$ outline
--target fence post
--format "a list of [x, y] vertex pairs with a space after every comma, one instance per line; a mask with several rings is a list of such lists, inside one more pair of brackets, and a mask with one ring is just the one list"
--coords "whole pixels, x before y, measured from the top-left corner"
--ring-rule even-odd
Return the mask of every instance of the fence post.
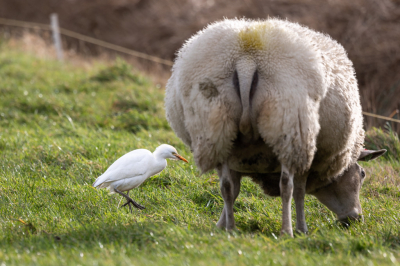
[[52, 13], [50, 17], [51, 21], [51, 26], [54, 43], [56, 50], [57, 53], [57, 57], [59, 61], [63, 61], [63, 53], [61, 41], [59, 26], [58, 20], [58, 16], [56, 13]]

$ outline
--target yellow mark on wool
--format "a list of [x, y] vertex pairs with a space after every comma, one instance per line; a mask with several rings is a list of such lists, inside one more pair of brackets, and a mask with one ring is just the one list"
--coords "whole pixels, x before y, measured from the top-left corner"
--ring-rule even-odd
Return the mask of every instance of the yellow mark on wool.
[[265, 48], [267, 40], [266, 35], [266, 33], [270, 32], [271, 26], [273, 26], [269, 23], [263, 22], [265, 23], [260, 23], [254, 24], [244, 29], [239, 32], [239, 38], [241, 47], [244, 51], [249, 52], [253, 52], [258, 50], [262, 50]]

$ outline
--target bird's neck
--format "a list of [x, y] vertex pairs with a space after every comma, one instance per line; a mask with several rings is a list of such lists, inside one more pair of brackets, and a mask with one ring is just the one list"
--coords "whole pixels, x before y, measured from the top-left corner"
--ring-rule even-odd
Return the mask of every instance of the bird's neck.
[[167, 166], [167, 162], [166, 158], [156, 151], [152, 153], [155, 159], [154, 166], [155, 172], [157, 173], [161, 171]]
[[158, 163], [164, 162], [164, 160], [166, 164], [166, 159], [164, 155], [163, 157], [163, 154], [156, 150], [156, 151], [153, 152], [153, 155]]

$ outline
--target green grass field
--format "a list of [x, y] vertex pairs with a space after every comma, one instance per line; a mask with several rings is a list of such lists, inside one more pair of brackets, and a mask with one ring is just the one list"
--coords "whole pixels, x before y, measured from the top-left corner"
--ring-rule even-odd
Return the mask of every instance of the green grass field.
[[[124, 61], [118, 60], [111, 66], [96, 64], [89, 69], [36, 58], [2, 43], [0, 47], [0, 265], [220, 265], [384, 265], [400, 263], [400, 190], [400, 144], [396, 136], [377, 129], [369, 132], [367, 147], [388, 148], [391, 153], [375, 161], [363, 163], [368, 176], [361, 193], [361, 200], [366, 223], [353, 224], [348, 230], [336, 225], [334, 214], [312, 197], [306, 196], [306, 217], [310, 232], [306, 235], [298, 235], [294, 238], [279, 237], [281, 222], [281, 202], [279, 198], [267, 198], [254, 183], [245, 178], [238, 200], [235, 204], [235, 216], [238, 229], [230, 234], [215, 227], [223, 206], [217, 176], [214, 172], [200, 177], [189, 151], [170, 129], [164, 115], [163, 104], [164, 90], [158, 88], [145, 77], [137, 74]], [[153, 149], [162, 143], [170, 143], [191, 163], [170, 161], [168, 167], [160, 174], [151, 178], [129, 195], [147, 208], [142, 211], [135, 210], [132, 215], [127, 208], [119, 208], [123, 201], [119, 195], [111, 195], [105, 190], [96, 190], [90, 185], [112, 162], [130, 150], [141, 148]]]

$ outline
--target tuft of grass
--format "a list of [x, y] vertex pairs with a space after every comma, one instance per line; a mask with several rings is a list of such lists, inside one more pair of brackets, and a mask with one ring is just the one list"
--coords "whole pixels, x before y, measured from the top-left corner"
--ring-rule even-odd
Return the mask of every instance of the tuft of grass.
[[[87, 70], [56, 62], [43, 60], [2, 46], [0, 55], [0, 265], [221, 265], [335, 265], [398, 264], [400, 245], [399, 186], [400, 162], [393, 160], [379, 160], [362, 163], [368, 176], [360, 196], [366, 223], [355, 223], [347, 230], [338, 225], [333, 214], [313, 197], [307, 196], [305, 202], [306, 217], [310, 233], [293, 238], [279, 237], [281, 222], [281, 202], [279, 198], [267, 198], [258, 186], [247, 179], [243, 180], [240, 194], [234, 206], [238, 230], [229, 233], [214, 227], [224, 206], [219, 190], [218, 178], [215, 172], [200, 176], [197, 171], [190, 152], [168, 127], [163, 108], [163, 92], [140, 75], [140, 84], [129, 78], [109, 78], [105, 82], [95, 78], [105, 69], [96, 65]], [[147, 208], [142, 211], [135, 210], [131, 215], [126, 208], [120, 208], [123, 202], [120, 196], [92, 188], [91, 184], [113, 162], [128, 151], [139, 148], [153, 150], [162, 143], [168, 143], [176, 147], [181, 154], [189, 160], [189, 164], [171, 161], [164, 171], [148, 180], [140, 187], [132, 191], [130, 195]], [[380, 142], [372, 142], [380, 148]]]
[[114, 65], [108, 67], [100, 71], [90, 78], [93, 80], [101, 82], [110, 82], [120, 80], [126, 80], [137, 83], [137, 84], [142, 85], [143, 81], [140, 76], [132, 74], [132, 67], [122, 59], [118, 58], [114, 64]]
[[365, 140], [365, 147], [368, 149], [386, 149], [387, 151], [384, 157], [387, 159], [400, 160], [400, 142], [399, 137], [396, 132], [391, 129], [390, 124], [386, 124], [385, 131], [380, 128], [373, 128], [367, 132]]

